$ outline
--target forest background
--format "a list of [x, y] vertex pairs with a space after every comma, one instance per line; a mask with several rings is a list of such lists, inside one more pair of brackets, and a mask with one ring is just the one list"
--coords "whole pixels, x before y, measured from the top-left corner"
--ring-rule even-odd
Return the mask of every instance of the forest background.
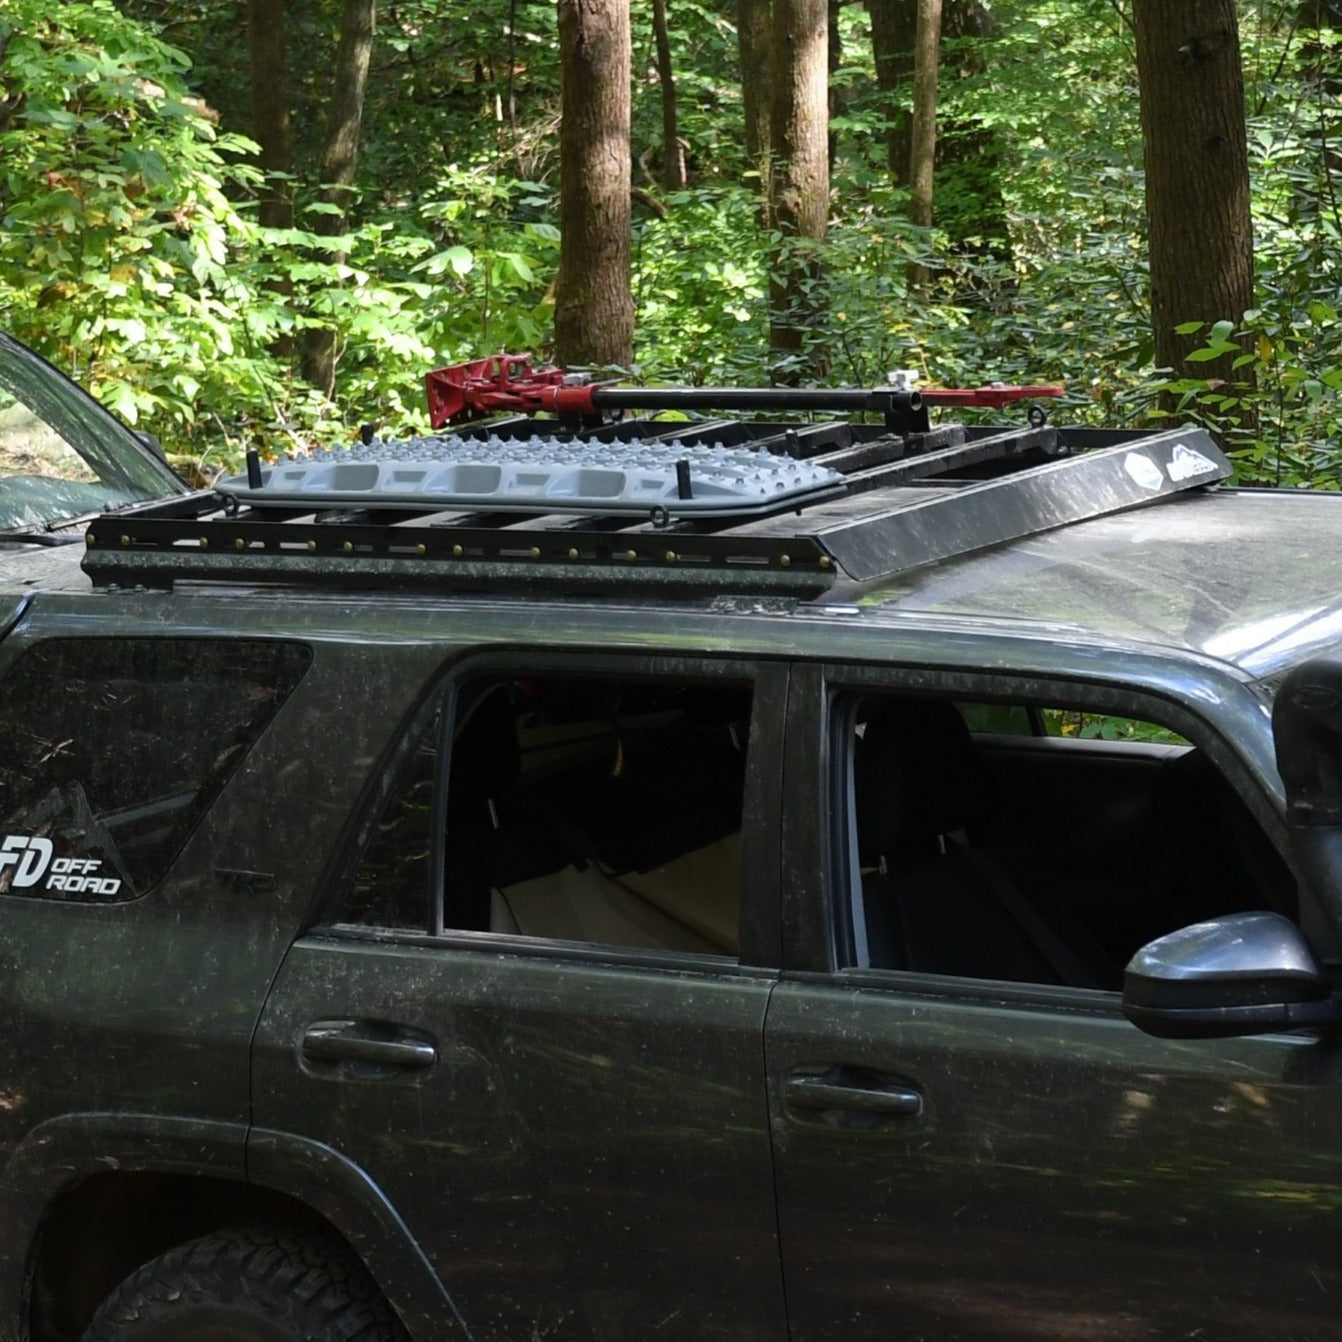
[[[639, 381], [758, 385], [781, 379], [878, 386], [892, 368], [917, 368], [928, 385], [1061, 381], [1069, 391], [1057, 419], [1125, 426], [1196, 418], [1217, 431], [1249, 481], [1335, 487], [1342, 481], [1342, 263], [1338, 176], [1342, 169], [1342, 18], [1325, 3], [1224, 3], [1234, 22], [1253, 228], [1248, 310], [1179, 314], [1179, 366], [1157, 362], [1151, 311], [1151, 250], [1135, 23], [1123, 0], [945, 0], [938, 64], [934, 207], [928, 222], [906, 164], [914, 101], [914, 0], [827, 1], [824, 237], [805, 241], [805, 329], [791, 351], [776, 340], [778, 272], [797, 248], [764, 189], [768, 172], [749, 136], [752, 65], [742, 30], [762, 0], [632, 0], [627, 153], [618, 145], [629, 209], [626, 271], [634, 318], [623, 376]], [[559, 189], [565, 52], [559, 17], [574, 0], [184, 0], [0, 0], [0, 322], [67, 370], [130, 422], [155, 433], [184, 471], [205, 480], [255, 445], [267, 453], [350, 440], [364, 422], [388, 434], [424, 428], [423, 373], [501, 350], [555, 353], [556, 282], [564, 218]], [[282, 52], [282, 77], [254, 78], [264, 25]], [[1210, 248], [1231, 225], [1212, 209], [1185, 222]], [[262, 122], [279, 114], [290, 140], [280, 173]], [[367, 63], [354, 118], [344, 99], [362, 47]], [[907, 53], [888, 47], [895, 12], [904, 15]]]

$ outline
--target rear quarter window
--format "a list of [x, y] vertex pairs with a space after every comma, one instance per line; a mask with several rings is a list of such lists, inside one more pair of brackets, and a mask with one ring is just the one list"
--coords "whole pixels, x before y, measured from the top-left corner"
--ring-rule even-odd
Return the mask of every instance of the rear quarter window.
[[61, 639], [42, 642], [21, 655], [0, 683], [0, 894], [97, 902], [125, 901], [143, 893], [161, 880], [189, 833], [307, 669], [311, 654], [301, 645], [268, 641]]

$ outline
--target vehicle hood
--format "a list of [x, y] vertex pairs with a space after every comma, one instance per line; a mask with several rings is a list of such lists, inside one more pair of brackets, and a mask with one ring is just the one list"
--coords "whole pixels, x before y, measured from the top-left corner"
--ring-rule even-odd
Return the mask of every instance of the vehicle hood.
[[87, 591], [90, 585], [80, 566], [85, 547], [80, 542], [56, 546], [7, 542], [0, 545], [0, 628], [5, 624], [3, 614], [10, 600], [41, 590], [66, 590]]

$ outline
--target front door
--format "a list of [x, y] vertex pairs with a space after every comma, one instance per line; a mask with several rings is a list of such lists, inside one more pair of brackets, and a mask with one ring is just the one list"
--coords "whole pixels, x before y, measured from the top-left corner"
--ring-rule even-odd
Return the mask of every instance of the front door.
[[[771, 998], [766, 1045], [788, 1310], [793, 1342], [960, 1339], [1333, 1338], [1342, 1283], [1342, 1047], [1301, 1035], [1217, 1042], [1150, 1038], [1122, 1019], [1116, 990], [1132, 938], [1208, 914], [1208, 900], [1231, 909], [1280, 898], [1262, 851], [1196, 747], [1107, 719], [1113, 738], [1018, 741], [966, 726], [977, 714], [952, 700], [833, 692], [801, 715], [790, 767], [811, 771], [833, 801], [834, 825], [813, 827], [811, 903], [798, 883], [789, 949], [794, 965]], [[1031, 704], [1021, 723], [1057, 722], [1044, 705]], [[798, 850], [784, 870], [808, 870]], [[805, 844], [804, 822], [783, 830]]]

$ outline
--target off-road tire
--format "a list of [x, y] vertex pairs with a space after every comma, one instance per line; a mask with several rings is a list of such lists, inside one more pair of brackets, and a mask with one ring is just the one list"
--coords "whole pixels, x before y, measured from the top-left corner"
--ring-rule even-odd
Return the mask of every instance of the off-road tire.
[[82, 1342], [406, 1342], [406, 1334], [366, 1271], [340, 1246], [315, 1238], [262, 1228], [221, 1231], [174, 1248], [133, 1273], [100, 1305]]

